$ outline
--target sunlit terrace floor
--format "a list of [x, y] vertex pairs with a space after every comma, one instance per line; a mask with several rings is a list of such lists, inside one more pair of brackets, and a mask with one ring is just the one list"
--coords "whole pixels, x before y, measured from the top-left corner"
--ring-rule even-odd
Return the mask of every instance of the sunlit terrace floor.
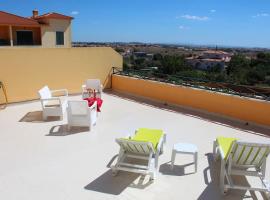
[[[199, 199], [203, 200], [216, 199], [262, 199], [261, 193], [230, 191], [226, 197], [219, 196], [218, 181], [219, 164], [212, 161], [212, 144], [214, 139], [220, 135], [239, 138], [254, 141], [270, 141], [268, 137], [260, 136], [258, 132], [270, 133], [268, 130], [242, 125], [238, 123], [182, 109], [176, 109], [156, 103], [151, 104], [117, 95], [111, 93], [103, 94], [104, 104], [96, 126], [91, 132], [82, 129], [74, 130], [71, 134], [66, 131], [66, 121], [56, 121], [42, 122], [40, 102], [36, 101], [10, 105], [5, 109], [0, 111], [0, 200], [47, 200], [51, 199], [64, 200], [94, 200], [98, 199], [102, 200], [119, 199], [128, 200], [137, 199], [159, 200]], [[148, 182], [148, 177], [142, 177], [136, 174], [122, 172], [116, 177], [111, 177], [111, 171], [108, 165], [113, 158], [118, 152], [119, 148], [114, 139], [134, 132], [138, 127], [145, 127], [163, 129], [167, 134], [167, 142], [164, 153], [160, 158], [159, 174], [155, 182]], [[196, 144], [199, 150], [198, 172], [193, 174], [193, 165], [189, 165], [192, 161], [192, 157], [178, 155], [176, 161], [177, 166], [172, 172], [169, 167], [172, 145], [178, 142], [188, 142]], [[80, 96], [73, 96], [69, 99], [80, 99]], [[242, 128], [248, 128], [254, 131], [247, 131]]]

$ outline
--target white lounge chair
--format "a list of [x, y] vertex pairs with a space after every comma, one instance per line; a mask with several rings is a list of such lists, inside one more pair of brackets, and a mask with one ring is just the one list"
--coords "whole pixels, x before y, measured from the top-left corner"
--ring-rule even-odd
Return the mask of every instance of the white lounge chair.
[[[38, 91], [38, 95], [39, 94], [42, 107], [43, 111], [43, 119], [45, 120], [50, 116], [59, 116], [62, 121], [63, 117], [63, 114], [66, 109], [67, 103], [68, 92], [67, 89], [54, 90], [50, 90], [48, 86], [44, 86], [43, 88]], [[55, 93], [60, 94], [58, 93], [62, 93], [62, 95], [60, 96], [54, 96]]]
[[[228, 138], [220, 137], [214, 142], [213, 148], [213, 152], [215, 160], [219, 155], [221, 158], [220, 185], [221, 192], [226, 193], [228, 189], [233, 189], [248, 190], [259, 191], [269, 193], [269, 185], [265, 179], [266, 161], [268, 155], [270, 151], [270, 143], [261, 143], [247, 142], [239, 141], [233, 138]], [[260, 182], [260, 186], [256, 187], [239, 185], [234, 184], [233, 180], [231, 176], [232, 175], [253, 176], [258, 177], [258, 181]]]
[[88, 106], [88, 102], [83, 100], [78, 100], [80, 101], [68, 101], [67, 114], [68, 124], [68, 128], [70, 131], [70, 128], [75, 126], [80, 127], [89, 127], [90, 131], [92, 128], [94, 124], [95, 126], [97, 119], [97, 105], [96, 101], [91, 107]]
[[101, 98], [102, 94], [103, 87], [99, 79], [88, 79], [84, 85], [82, 85], [82, 98], [85, 99], [83, 98], [88, 98], [89, 96], [88, 88], [89, 89], [95, 89], [96, 93], [96, 96], [100, 98]]
[[[141, 128], [136, 131], [135, 135], [128, 138], [116, 139], [116, 141], [120, 147], [120, 151], [119, 151], [117, 163], [112, 167], [113, 175], [116, 175], [119, 170], [138, 173], [149, 175], [152, 180], [156, 177], [157, 172], [159, 155], [163, 152], [163, 145], [166, 140], [166, 134], [161, 130]], [[129, 158], [134, 158], [142, 161], [147, 161], [146, 165], [141, 162], [135, 163], [129, 162]]]

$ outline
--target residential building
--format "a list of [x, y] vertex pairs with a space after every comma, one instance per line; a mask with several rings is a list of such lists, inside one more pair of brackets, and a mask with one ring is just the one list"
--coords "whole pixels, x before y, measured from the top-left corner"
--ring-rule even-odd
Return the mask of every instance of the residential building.
[[37, 10], [33, 10], [33, 14], [32, 17], [24, 17], [1, 11], [0, 12], [0, 46], [28, 46], [53, 47], [71, 47], [72, 38], [71, 37], [71, 22], [73, 18], [69, 16], [64, 15], [57, 13], [50, 13], [39, 15]]
[[223, 51], [212, 50], [208, 50], [203, 52], [199, 55], [197, 56], [188, 57], [186, 60], [187, 62], [195, 68], [199, 69], [206, 70], [215, 66], [219, 66], [222, 70], [226, 67], [226, 65], [231, 59], [231, 57], [232, 55], [228, 53]]
[[[238, 185], [253, 186], [269, 185], [262, 172], [256, 181], [254, 177], [235, 176], [231, 179], [227, 178], [228, 167], [223, 167], [223, 163], [236, 155], [237, 164], [251, 162], [251, 167], [256, 167], [252, 162], [268, 162], [260, 168], [266, 168], [266, 179], [270, 174], [269, 168], [270, 160], [266, 158], [269, 153], [269, 147], [265, 148], [264, 145], [270, 144], [270, 106], [269, 99], [253, 99], [248, 96], [239, 96], [214, 90], [208, 90], [190, 85], [175, 84], [146, 76], [142, 77], [137, 74], [121, 73], [123, 66], [123, 57], [110, 47], [70, 48], [0, 48], [0, 80], [6, 87], [8, 103], [6, 109], [0, 110], [0, 181], [0, 197], [5, 200], [18, 199], [22, 200], [75, 199], [143, 200], [148, 199], [162, 200], [166, 199], [173, 200], [183, 199], [187, 200], [250, 199], [266, 199], [268, 195], [260, 191], [229, 190], [224, 197], [224, 181], [226, 187], [236, 179], [236, 187], [243, 189]], [[66, 115], [61, 119], [53, 117], [43, 121], [41, 104], [38, 100], [37, 91], [46, 84], [52, 89], [65, 88], [69, 91], [68, 101], [83, 101], [81, 94], [81, 85], [88, 79], [96, 79], [97, 77], [106, 89], [102, 95], [104, 102], [93, 130], [86, 127], [74, 127], [69, 130]], [[71, 38], [70, 29], [71, 18], [55, 13], [51, 13], [39, 16], [35, 10], [33, 18], [24, 18], [5, 13], [10, 21], [2, 26], [0, 32], [4, 44], [9, 46], [30, 45], [53, 47], [67, 45], [66, 38]], [[167, 134], [164, 151], [160, 152], [159, 162], [153, 160], [152, 150], [158, 153], [156, 145], [146, 139], [135, 140], [132, 136], [141, 127], [156, 129], [157, 135], [160, 131]], [[126, 166], [141, 167], [140, 171], [146, 169], [141, 164], [150, 159], [149, 166], [155, 163], [157, 176], [154, 181], [147, 175], [122, 171], [117, 174], [113, 173], [112, 166], [118, 161], [129, 160]], [[144, 153], [132, 154], [125, 159], [119, 159], [119, 145], [115, 142], [118, 138], [129, 140], [133, 143], [147, 142], [149, 149], [141, 147]], [[194, 172], [193, 159], [190, 155], [179, 155], [172, 168], [171, 152], [175, 145], [188, 146], [197, 146], [196, 161], [198, 168]], [[216, 159], [213, 143], [217, 138], [224, 139], [226, 136], [232, 143], [225, 143], [228, 157], [223, 159], [226, 154], [222, 152], [221, 159]], [[253, 148], [244, 146], [238, 151], [229, 148], [236, 145], [233, 138], [256, 144]], [[199, 60], [207, 60], [226, 63], [225, 59], [206, 54], [193, 58]], [[139, 166], [135, 164], [150, 149], [152, 153], [144, 157]], [[138, 150], [137, 146], [124, 145], [131, 149]], [[233, 170], [239, 172], [242, 168], [246, 170], [245, 166]], [[253, 175], [259, 168], [248, 172]], [[59, 105], [54, 102], [49, 107]], [[87, 112], [88, 108], [78, 109]], [[75, 111], [74, 115], [82, 116]], [[0, 92], [0, 107], [2, 97]], [[120, 154], [126, 153], [124, 149]]]
[[136, 58], [145, 58], [147, 55], [147, 53], [145, 52], [135, 52], [133, 53]]

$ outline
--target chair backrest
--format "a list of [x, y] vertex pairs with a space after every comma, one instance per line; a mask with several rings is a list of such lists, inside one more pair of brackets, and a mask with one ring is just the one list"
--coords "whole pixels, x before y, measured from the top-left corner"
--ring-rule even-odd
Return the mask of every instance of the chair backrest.
[[232, 165], [237, 166], [247, 167], [251, 166], [260, 167], [262, 164], [265, 158], [269, 155], [270, 149], [270, 144], [268, 143], [249, 143], [240, 141], [236, 141], [232, 146], [232, 149], [229, 156], [232, 162]]
[[44, 86], [43, 88], [38, 91], [39, 95], [41, 99], [48, 99], [52, 97], [51, 91], [50, 90], [48, 86]]
[[86, 88], [89, 88], [94, 89], [100, 91], [100, 89], [101, 83], [99, 79], [89, 79], [87, 80], [85, 86], [86, 84]]
[[67, 109], [69, 114], [74, 115], [78, 115], [82, 116], [83, 115], [87, 115], [89, 111], [88, 112], [89, 107], [88, 106], [88, 102], [83, 100], [80, 100], [76, 101], [68, 101], [68, 107]]
[[139, 154], [150, 155], [148, 154], [154, 153], [154, 149], [152, 143], [150, 142], [146, 142], [136, 141], [128, 139], [116, 139], [116, 141], [123, 149], [125, 151], [130, 153]]

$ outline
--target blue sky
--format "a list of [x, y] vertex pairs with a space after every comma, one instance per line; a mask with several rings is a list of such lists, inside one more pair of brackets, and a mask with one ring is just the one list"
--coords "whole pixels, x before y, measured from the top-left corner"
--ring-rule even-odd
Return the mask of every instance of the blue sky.
[[1, 10], [24, 16], [30, 16], [33, 9], [38, 9], [41, 14], [47, 12], [57, 12], [74, 16], [73, 27], [73, 41], [112, 42], [116, 41], [129, 42], [137, 41], [140, 42], [165, 43], [203, 44], [240, 46], [247, 46], [270, 47], [270, 0], [135, 0], [131, 1], [125, 0], [22, 0], [4, 0], [0, 3]]

